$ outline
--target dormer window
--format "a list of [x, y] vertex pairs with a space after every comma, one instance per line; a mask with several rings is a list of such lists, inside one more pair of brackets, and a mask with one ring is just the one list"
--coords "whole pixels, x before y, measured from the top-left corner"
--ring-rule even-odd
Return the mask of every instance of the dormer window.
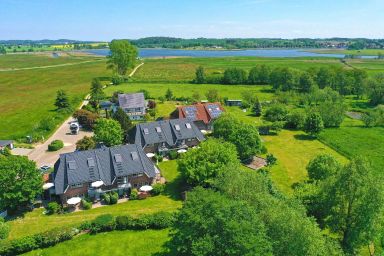
[[93, 168], [91, 167], [95, 167], [95, 162], [93, 158], [88, 158], [87, 161], [88, 167]]
[[74, 161], [69, 161], [67, 162], [68, 166], [68, 169], [71, 170], [75, 170], [77, 167], [76, 162]]

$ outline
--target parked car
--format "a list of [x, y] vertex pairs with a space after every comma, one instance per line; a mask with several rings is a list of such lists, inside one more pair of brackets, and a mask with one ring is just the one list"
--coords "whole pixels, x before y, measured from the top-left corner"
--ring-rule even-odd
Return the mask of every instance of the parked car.
[[48, 165], [44, 165], [40, 167], [40, 170], [43, 172], [47, 172], [51, 167]]

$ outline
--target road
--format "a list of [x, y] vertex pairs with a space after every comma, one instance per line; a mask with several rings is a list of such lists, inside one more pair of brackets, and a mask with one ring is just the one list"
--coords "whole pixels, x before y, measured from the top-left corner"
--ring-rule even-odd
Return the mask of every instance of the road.
[[[70, 122], [74, 121], [73, 117], [69, 117], [55, 132], [52, 136], [43, 143], [35, 145], [34, 149], [27, 153], [28, 159], [35, 161], [38, 167], [44, 165], [48, 165], [53, 166], [59, 157], [60, 154], [67, 153], [75, 151], [76, 147], [76, 142], [81, 139], [85, 136], [93, 136], [93, 132], [88, 132], [80, 130], [79, 134], [75, 135], [70, 134], [69, 126]], [[64, 147], [57, 151], [51, 152], [47, 151], [49, 144], [54, 140], [62, 140], [64, 143]], [[82, 103], [79, 107], [80, 109], [89, 102], [90, 95], [88, 94]], [[144, 63], [141, 63], [133, 69], [129, 76], [130, 77], [134, 75], [135, 73]]]

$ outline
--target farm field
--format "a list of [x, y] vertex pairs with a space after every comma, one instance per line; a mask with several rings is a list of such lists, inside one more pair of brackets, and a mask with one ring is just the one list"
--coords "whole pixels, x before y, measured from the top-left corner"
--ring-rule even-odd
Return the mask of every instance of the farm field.
[[[0, 72], [0, 108], [2, 109], [0, 127], [0, 139], [12, 139], [23, 138], [27, 135], [43, 120], [54, 118], [54, 122], [58, 125], [68, 116], [64, 115], [59, 115], [55, 112], [54, 101], [56, 97], [56, 93], [60, 88], [66, 91], [73, 106], [77, 106], [82, 100], [84, 96], [88, 93], [91, 79], [95, 77], [108, 75], [110, 73], [106, 69], [104, 61], [95, 61], [68, 66], [61, 66], [42, 69], [37, 69]], [[18, 63], [22, 63], [24, 58], [28, 66], [45, 65], [46, 61], [51, 64], [52, 58], [32, 55], [11, 55], [16, 57], [17, 61], [0, 61], [2, 67], [17, 67]], [[67, 62], [73, 62], [72, 58], [65, 59]], [[82, 61], [88, 58], [83, 56]], [[91, 56], [89, 60], [95, 60]], [[60, 61], [65, 62], [63, 57]]]
[[147, 230], [143, 231], [115, 231], [107, 233], [102, 233], [95, 235], [82, 235], [69, 241], [64, 242], [49, 248], [32, 251], [22, 255], [35, 256], [66, 255], [76, 256], [77, 255], [81, 256], [86, 255], [117, 255], [140, 256], [155, 255], [160, 252], [164, 251], [163, 244], [169, 240], [168, 234], [169, 230]]
[[312, 49], [307, 51], [319, 53], [339, 54], [346, 54], [365, 55], [376, 56], [380, 53], [384, 54], [384, 49], [368, 49], [356, 50], [338, 49]]

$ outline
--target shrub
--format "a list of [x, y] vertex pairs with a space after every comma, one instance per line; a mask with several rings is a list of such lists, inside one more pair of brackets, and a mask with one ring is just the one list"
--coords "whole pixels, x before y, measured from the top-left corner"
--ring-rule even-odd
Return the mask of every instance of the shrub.
[[83, 128], [87, 130], [92, 130], [94, 126], [96, 121], [99, 117], [97, 114], [87, 110], [83, 109], [79, 110], [77, 110], [73, 115], [73, 117], [77, 119], [79, 123], [82, 127]]
[[175, 220], [175, 218], [174, 214], [167, 212], [158, 212], [151, 215], [148, 215], [147, 217], [149, 221], [149, 228], [156, 229], [162, 229], [166, 228], [171, 227]]
[[84, 210], [88, 210], [92, 208], [92, 202], [87, 201], [83, 199], [82, 198], [81, 205]]
[[114, 85], [118, 85], [124, 82], [124, 77], [117, 75], [116, 75], [112, 77], [111, 81], [113, 84]]
[[11, 241], [11, 247], [9, 252], [4, 254], [7, 255], [17, 255], [21, 254], [25, 252], [31, 251], [38, 248], [38, 246], [34, 237], [32, 236], [27, 236], [22, 238]]
[[111, 192], [110, 195], [110, 204], [116, 204], [118, 201], [118, 194], [115, 192]]
[[92, 223], [90, 230], [91, 234], [96, 234], [96, 233], [108, 231], [112, 231], [116, 228], [116, 224], [115, 219], [111, 214], [105, 214], [97, 217], [96, 218]]
[[116, 219], [116, 229], [119, 230], [123, 230], [132, 229], [132, 227], [134, 224], [134, 219], [132, 217], [128, 216], [117, 216]]
[[137, 189], [132, 189], [130, 195], [130, 200], [137, 200], [138, 198], [138, 193]]
[[72, 238], [78, 231], [73, 229], [73, 228], [68, 227], [66, 228], [57, 228], [38, 234], [34, 235], [34, 237], [37, 247], [41, 248], [45, 248], [59, 243], [65, 241], [72, 239]]
[[63, 141], [59, 140], [55, 140], [51, 142], [48, 146], [48, 151], [56, 151], [64, 147], [64, 145]]
[[107, 204], [110, 204], [111, 200], [110, 195], [109, 193], [104, 193], [106, 194], [102, 194], [102, 196], [101, 196], [103, 201]]
[[48, 214], [52, 214], [60, 212], [61, 208], [59, 204], [56, 202], [52, 202], [48, 203], [48, 204], [46, 208], [46, 213]]
[[86, 222], [82, 222], [79, 226], [79, 228], [78, 226], [79, 230], [85, 231], [86, 230], [90, 230], [92, 226], [92, 222], [88, 221], [84, 221]]
[[291, 129], [302, 129], [304, 125], [306, 116], [305, 115], [305, 114], [299, 111], [293, 111], [287, 115], [287, 121], [285, 125], [286, 128]]
[[178, 158], [178, 154], [177, 151], [171, 150], [173, 151], [169, 151], [168, 155], [170, 160], [173, 160]]
[[272, 154], [268, 154], [266, 159], [268, 167], [269, 166], [271, 166], [275, 164], [277, 160], [277, 158]]
[[163, 156], [158, 154], [157, 153], [154, 157], [157, 162], [162, 162], [163, 160]]
[[153, 195], [154, 196], [159, 195], [164, 192], [165, 186], [164, 184], [154, 184], [153, 187], [152, 191], [150, 192], [152, 196]]
[[280, 104], [275, 104], [266, 110], [265, 115], [264, 114], [265, 119], [271, 122], [280, 121], [285, 121], [287, 116], [288, 112], [285, 106]]
[[0, 240], [2, 239], [6, 239], [8, 237], [10, 229], [9, 224], [5, 222], [4, 218], [1, 218], [0, 216]]

